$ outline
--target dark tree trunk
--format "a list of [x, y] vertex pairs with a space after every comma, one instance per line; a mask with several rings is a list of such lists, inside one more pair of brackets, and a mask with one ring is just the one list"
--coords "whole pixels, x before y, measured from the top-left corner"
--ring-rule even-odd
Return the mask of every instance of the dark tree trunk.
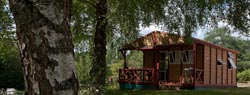
[[25, 95], [78, 95], [78, 82], [75, 69], [74, 60], [74, 56], [73, 47], [69, 24], [70, 22], [70, 12], [72, 4], [72, 0], [9, 0], [9, 4], [13, 14], [16, 25], [16, 31], [19, 42], [20, 53], [24, 75], [25, 83]]
[[94, 95], [100, 95], [104, 94], [105, 81], [106, 77], [106, 41], [106, 30], [107, 22], [106, 18], [107, 10], [107, 1], [105, 0], [96, 0], [96, 29], [94, 37], [94, 44], [93, 61], [92, 60], [93, 64], [90, 74], [92, 78], [92, 87], [93, 87], [92, 91]]

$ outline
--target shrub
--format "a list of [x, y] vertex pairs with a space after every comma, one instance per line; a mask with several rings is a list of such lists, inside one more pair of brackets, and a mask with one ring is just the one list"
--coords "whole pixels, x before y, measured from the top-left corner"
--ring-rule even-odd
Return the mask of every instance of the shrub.
[[242, 82], [250, 81], [250, 69], [248, 70], [246, 70], [242, 72], [238, 73], [237, 77], [239, 80], [237, 81]]
[[249, 70], [250, 68], [250, 61], [240, 61], [242, 62], [238, 62], [237, 66], [238, 64], [237, 68], [238, 72], [241, 72], [245, 70]]

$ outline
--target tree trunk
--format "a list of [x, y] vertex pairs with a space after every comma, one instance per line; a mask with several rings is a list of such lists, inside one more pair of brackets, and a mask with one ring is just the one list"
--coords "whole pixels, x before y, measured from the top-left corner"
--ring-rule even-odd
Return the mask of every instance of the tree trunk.
[[106, 77], [106, 41], [106, 30], [107, 22], [106, 18], [107, 10], [107, 1], [105, 0], [96, 0], [96, 29], [94, 37], [94, 48], [93, 61], [92, 59], [93, 65], [90, 74], [92, 78], [92, 93], [95, 95], [100, 95], [104, 94], [105, 81]]
[[16, 25], [16, 29], [17, 37], [19, 41], [19, 45], [21, 58], [25, 82], [25, 95], [77, 95], [79, 87], [75, 69], [74, 60], [74, 54], [72, 41], [69, 24], [70, 24], [70, 13], [72, 4], [72, 0], [9, 0], [9, 4], [13, 14]]

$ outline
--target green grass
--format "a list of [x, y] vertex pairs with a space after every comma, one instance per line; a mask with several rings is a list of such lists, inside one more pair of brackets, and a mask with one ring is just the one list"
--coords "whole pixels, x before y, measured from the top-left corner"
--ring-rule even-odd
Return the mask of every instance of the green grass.
[[180, 90], [176, 91], [172, 90], [120, 90], [117, 88], [108, 88], [105, 94], [106, 95], [250, 95], [250, 88], [223, 88], [215, 89], [199, 90]]

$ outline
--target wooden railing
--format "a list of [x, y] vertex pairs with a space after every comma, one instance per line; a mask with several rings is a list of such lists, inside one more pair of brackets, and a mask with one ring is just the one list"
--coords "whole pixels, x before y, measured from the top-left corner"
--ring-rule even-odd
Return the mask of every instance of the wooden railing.
[[204, 82], [204, 70], [200, 69], [196, 69], [196, 74], [195, 72], [196, 76], [196, 83], [203, 84]]
[[193, 84], [194, 82], [193, 73], [193, 69], [191, 68], [185, 68], [182, 73], [182, 76], [180, 76], [180, 83], [183, 84]]
[[119, 69], [119, 81], [135, 82], [145, 82], [154, 81], [154, 68], [142, 68], [140, 69]]
[[204, 71], [201, 69], [196, 69], [194, 75], [195, 73], [195, 81], [194, 78], [193, 73], [193, 69], [184, 69], [184, 72], [183, 70], [182, 76], [180, 76], [181, 83], [184, 84], [193, 84], [195, 82], [201, 84], [203, 84], [204, 80], [204, 77], [203, 79], [204, 75]]

